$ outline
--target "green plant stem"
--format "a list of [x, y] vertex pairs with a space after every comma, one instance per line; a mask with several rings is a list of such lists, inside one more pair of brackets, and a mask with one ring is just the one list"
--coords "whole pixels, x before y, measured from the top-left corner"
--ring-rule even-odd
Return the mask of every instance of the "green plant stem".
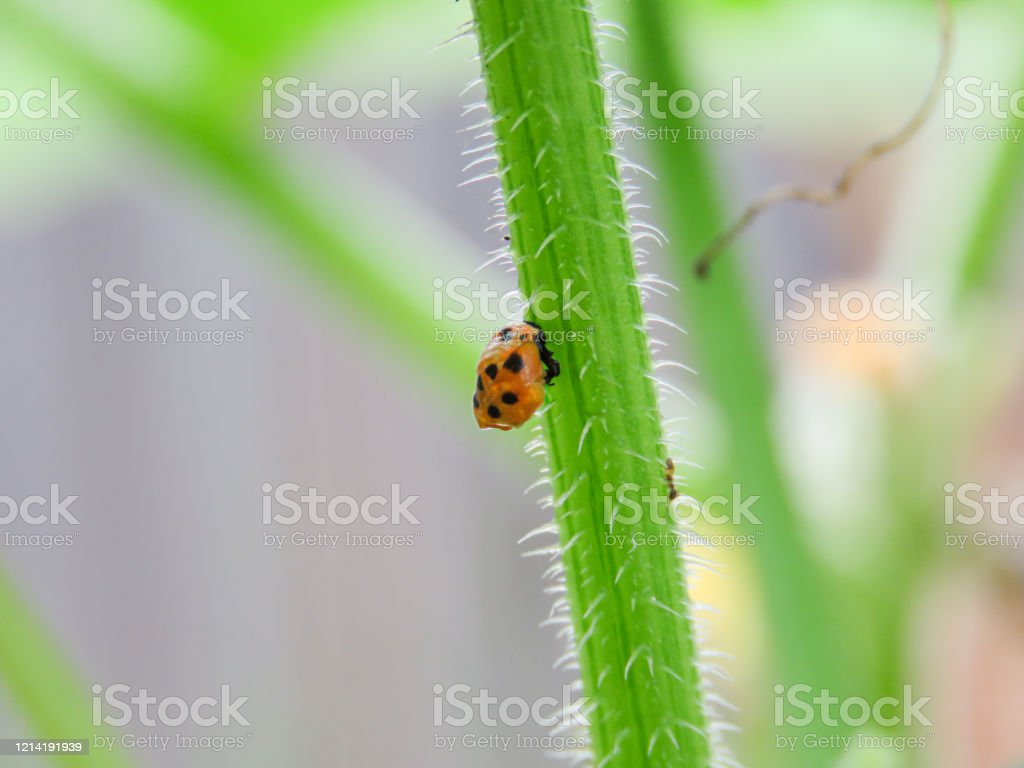
[[[963, 302], [991, 287], [998, 276], [999, 263], [1007, 247], [1005, 240], [1009, 232], [1009, 225], [1019, 210], [1019, 199], [1021, 192], [1021, 177], [1024, 170], [1024, 142], [1004, 141], [998, 151], [989, 183], [983, 194], [981, 206], [969, 239], [957, 286], [957, 298]], [[1014, 116], [1008, 129], [1024, 129], [1024, 118]], [[1018, 82], [1024, 83], [1024, 76]]]
[[[610, 494], [633, 484], [644, 493], [666, 493], [662, 431], [619, 167], [612, 153], [590, 6], [577, 0], [474, 0], [472, 4], [479, 38], [483, 74], [492, 114], [513, 251], [524, 296], [550, 290], [565, 308], [569, 293], [588, 297], [579, 304], [589, 317], [566, 311], [544, 322], [564, 372], [549, 391], [550, 405], [543, 419], [569, 612], [574, 627], [584, 695], [589, 699], [591, 748], [594, 764], [604, 768], [705, 767], [711, 757], [695, 646], [675, 529], [667, 519], [664, 495], [633, 524], [617, 518], [607, 525], [604, 505]], [[579, 342], [560, 341], [568, 333], [579, 334]]]
[[[754, 550], [759, 568], [781, 681], [842, 688], [847, 669], [828, 603], [827, 575], [808, 547], [781, 469], [771, 425], [773, 382], [762, 335], [751, 313], [751, 306], [732, 251], [721, 254], [708, 280], [700, 281], [693, 276], [693, 265], [699, 253], [727, 226], [710, 158], [700, 141], [650, 143], [672, 244], [671, 251], [681, 274], [681, 292], [702, 379], [721, 411], [731, 464], [732, 480], [741, 484], [745, 493], [760, 495], [756, 512], [765, 529]], [[631, 0], [631, 52], [638, 77], [671, 92], [696, 86], [676, 53], [671, 31], [680, 29], [662, 0]], [[684, 138], [697, 123], [666, 112], [663, 117], [645, 116], [650, 126], [679, 130]]]

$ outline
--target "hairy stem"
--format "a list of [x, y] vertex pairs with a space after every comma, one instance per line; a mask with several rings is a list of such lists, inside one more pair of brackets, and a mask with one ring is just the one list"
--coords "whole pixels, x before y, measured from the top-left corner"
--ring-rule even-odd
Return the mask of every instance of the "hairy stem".
[[[564, 604], [574, 627], [584, 695], [589, 701], [590, 742], [594, 765], [625, 768], [708, 765], [710, 753], [695, 646], [677, 538], [666, 508], [665, 449], [620, 168], [610, 140], [593, 20], [588, 4], [579, 0], [474, 0], [473, 6], [514, 258], [524, 296], [550, 292], [560, 312], [532, 313], [548, 333], [564, 373], [550, 390], [543, 422], [566, 591]], [[648, 496], [639, 520], [623, 517], [611, 499], [622, 492]]]

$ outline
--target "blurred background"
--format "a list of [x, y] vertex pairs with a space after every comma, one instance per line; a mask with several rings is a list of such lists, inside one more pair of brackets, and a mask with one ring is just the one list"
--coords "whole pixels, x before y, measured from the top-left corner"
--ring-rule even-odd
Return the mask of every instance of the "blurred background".
[[[550, 517], [529, 488], [543, 468], [522, 450], [530, 434], [478, 432], [468, 406], [479, 337], [503, 322], [472, 290], [512, 291], [515, 276], [485, 263], [502, 245], [488, 179], [463, 156], [483, 115], [473, 39], [456, 39], [471, 14], [467, 2], [300, 0], [287, 4], [233, 0], [8, 0], [0, 6], [0, 595], [0, 738], [89, 739], [89, 763], [107, 766], [528, 766], [548, 760], [541, 749], [480, 743], [495, 736], [545, 736], [544, 727], [438, 723], [438, 691], [463, 686], [502, 698], [560, 698], [573, 673], [551, 667], [561, 654], [542, 577], [550, 563], [519, 540]], [[1024, 8], [1001, 0], [956, 3], [954, 62], [927, 125], [909, 146], [866, 170], [847, 202], [825, 211], [790, 205], [765, 214], [701, 284], [690, 273], [694, 257], [755, 195], [779, 182], [829, 183], [862, 147], [897, 130], [919, 106], [934, 72], [940, 33], [930, 2], [635, 1], [602, 3], [606, 27], [605, 56], [628, 74], [671, 91], [728, 92], [727, 117], [643, 114], [621, 149], [659, 178], [641, 177], [648, 220], [669, 234], [669, 246], [651, 248], [643, 268], [680, 287], [651, 297], [647, 309], [689, 330], [659, 334], [675, 359], [696, 370], [660, 372], [689, 396], [664, 403], [678, 430], [680, 479], [694, 497], [753, 495], [756, 523], [715, 529], [714, 570], [692, 585], [709, 647], [725, 652], [723, 692], [737, 707], [732, 745], [744, 765], [1018, 768], [1024, 764], [1024, 517], [1022, 347], [1021, 172], [1024, 167]], [[784, 723], [794, 685], [874, 702], [886, 696], [929, 698], [912, 728]], [[109, 724], [122, 712], [105, 697], [219, 698], [227, 685], [247, 724]], [[291, 519], [277, 492], [293, 500], [307, 492], [362, 509], [349, 524]], [[176, 298], [210, 290], [216, 319], [176, 315]], [[893, 291], [898, 318], [854, 308]], [[152, 320], [131, 291], [154, 290]], [[294, 96], [307, 86], [324, 89], [313, 105]], [[737, 86], [755, 111], [733, 110]], [[827, 307], [814, 291], [838, 291]]]

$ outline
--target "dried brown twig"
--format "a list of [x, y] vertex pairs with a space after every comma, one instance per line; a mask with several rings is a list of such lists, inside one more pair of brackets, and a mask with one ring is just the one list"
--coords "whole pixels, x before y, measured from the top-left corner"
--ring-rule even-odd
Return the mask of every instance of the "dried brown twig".
[[874, 160], [906, 145], [918, 132], [929, 116], [933, 103], [938, 100], [943, 82], [949, 67], [952, 48], [952, 14], [947, 0], [936, 0], [941, 32], [940, 57], [936, 72], [926, 97], [919, 108], [901, 130], [891, 136], [868, 147], [850, 162], [830, 187], [820, 188], [786, 185], [770, 191], [750, 205], [732, 227], [721, 234], [701, 255], [695, 265], [695, 274], [702, 279], [707, 276], [712, 261], [727, 247], [761, 214], [781, 203], [793, 201], [810, 203], [821, 207], [825, 207], [845, 198], [861, 172]]

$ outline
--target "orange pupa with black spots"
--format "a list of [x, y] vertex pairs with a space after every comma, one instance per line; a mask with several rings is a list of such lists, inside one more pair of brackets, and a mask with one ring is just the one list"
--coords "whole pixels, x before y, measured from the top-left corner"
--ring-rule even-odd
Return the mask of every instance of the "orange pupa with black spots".
[[476, 388], [473, 397], [473, 409], [479, 428], [507, 430], [518, 427], [528, 421], [544, 401], [546, 388], [560, 372], [560, 366], [547, 347], [544, 331], [534, 323], [524, 322], [506, 326], [494, 334], [483, 352], [477, 365]]

